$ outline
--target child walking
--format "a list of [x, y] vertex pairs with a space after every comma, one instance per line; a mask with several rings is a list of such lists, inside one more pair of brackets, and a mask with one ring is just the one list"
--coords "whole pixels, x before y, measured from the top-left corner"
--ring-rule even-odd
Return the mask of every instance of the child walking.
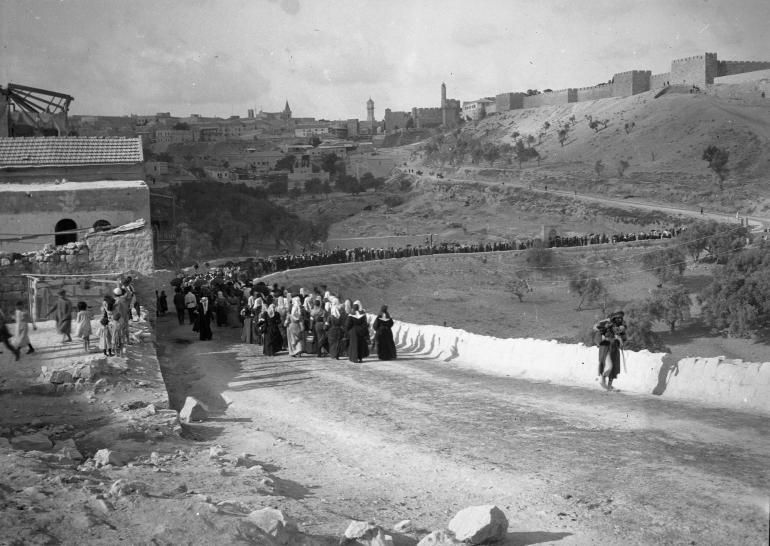
[[24, 301], [17, 301], [15, 305], [15, 314], [14, 314], [16, 329], [14, 340], [19, 351], [24, 347], [28, 347], [27, 354], [32, 354], [35, 350], [31, 344], [29, 337], [28, 323], [33, 323], [33, 329], [37, 331], [37, 327], [30, 317], [29, 313], [25, 309]]
[[84, 350], [86, 353], [90, 352], [90, 336], [92, 332], [90, 315], [87, 310], [87, 303], [81, 300], [78, 304], [78, 312], [76, 318], [76, 337], [83, 338]]

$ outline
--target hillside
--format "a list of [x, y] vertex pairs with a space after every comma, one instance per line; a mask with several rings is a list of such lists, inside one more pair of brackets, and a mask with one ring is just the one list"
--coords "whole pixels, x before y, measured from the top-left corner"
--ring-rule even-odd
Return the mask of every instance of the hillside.
[[[569, 188], [592, 189], [617, 194], [646, 195], [667, 203], [685, 203], [729, 210], [737, 204], [756, 213], [770, 209], [770, 186], [762, 179], [770, 169], [770, 100], [764, 103], [758, 94], [736, 88], [731, 95], [725, 86], [716, 86], [721, 96], [710, 94], [666, 94], [656, 99], [651, 91], [631, 97], [608, 99], [494, 114], [479, 122], [466, 124], [459, 135], [486, 143], [515, 144], [515, 131], [524, 139], [532, 135], [535, 141], [533, 145], [542, 158], [541, 165], [526, 162], [521, 169], [501, 157], [492, 167], [508, 169], [506, 175], [533, 182], [541, 181]], [[708, 145], [716, 145], [729, 151], [729, 174], [722, 190], [701, 155]], [[457, 171], [462, 173], [469, 168], [474, 177], [478, 170], [491, 167], [486, 160], [472, 166], [470, 156], [466, 156], [465, 162]], [[598, 160], [604, 165], [601, 188], [596, 184], [597, 176], [594, 167]], [[563, 147], [559, 141], [558, 132], [566, 124], [570, 125]], [[601, 125], [595, 130], [589, 127], [589, 119], [608, 122], [605, 129]], [[629, 164], [622, 178], [617, 173], [621, 159]], [[427, 162], [434, 166], [451, 166], [439, 157]]]

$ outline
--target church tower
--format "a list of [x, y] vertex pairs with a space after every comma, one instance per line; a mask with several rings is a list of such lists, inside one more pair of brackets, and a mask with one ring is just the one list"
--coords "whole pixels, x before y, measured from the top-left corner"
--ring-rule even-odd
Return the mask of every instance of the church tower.
[[367, 107], [367, 121], [371, 124], [372, 128], [375, 125], [373, 125], [375, 120], [374, 115], [374, 102], [370, 97], [366, 103]]
[[291, 110], [289, 106], [288, 99], [285, 104], [285, 107], [281, 115], [281, 119], [285, 120], [286, 121], [290, 120], [292, 116], [292, 114]]

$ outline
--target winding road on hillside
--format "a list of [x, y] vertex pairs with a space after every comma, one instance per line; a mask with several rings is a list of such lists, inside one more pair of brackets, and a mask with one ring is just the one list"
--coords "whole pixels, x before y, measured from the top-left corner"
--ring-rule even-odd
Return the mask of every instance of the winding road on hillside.
[[[398, 361], [382, 362], [369, 358], [362, 364], [324, 358], [263, 357], [259, 346], [241, 344], [237, 328], [216, 329], [214, 341], [200, 342], [190, 330], [162, 317], [157, 325], [160, 360], [172, 407], [180, 407], [187, 395], [197, 396], [214, 414], [192, 431], [200, 441], [225, 445], [233, 451], [251, 452], [274, 465], [288, 492], [275, 503], [295, 516], [309, 533], [339, 533], [350, 519], [371, 519], [388, 527], [405, 518], [425, 530], [443, 528], [455, 512], [468, 505], [497, 503], [510, 519], [508, 544], [762, 544], [767, 539], [770, 454], [770, 425], [764, 416], [667, 401], [657, 397], [560, 386], [487, 375], [455, 362], [443, 362], [416, 351], [400, 353]], [[224, 479], [222, 495], [231, 493]], [[616, 384], [623, 389], [622, 374]]]
[[[701, 214], [700, 211], [647, 202], [636, 199], [622, 199], [584, 194], [577, 192], [551, 188], [552, 189], [539, 188], [511, 179], [505, 182], [513, 186], [544, 194], [554, 194], [579, 200], [604, 204], [629, 209], [635, 208], [644, 210], [661, 211], [697, 218], [715, 220], [720, 222], [735, 223], [739, 222], [737, 217], [721, 213], [705, 211]], [[742, 215], [755, 230], [761, 230], [770, 228], [770, 217], [762, 217], [754, 215], [746, 216]], [[491, 181], [450, 178], [445, 178], [445, 180], [461, 183], [472, 181], [476, 183], [480, 182], [492, 185], [499, 185], [499, 182]]]

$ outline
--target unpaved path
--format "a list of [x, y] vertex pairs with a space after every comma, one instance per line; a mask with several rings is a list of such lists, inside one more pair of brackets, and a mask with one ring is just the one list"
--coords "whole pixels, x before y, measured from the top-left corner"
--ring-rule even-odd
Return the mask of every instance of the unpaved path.
[[[297, 518], [307, 533], [338, 537], [349, 519], [372, 519], [388, 527], [405, 518], [424, 530], [442, 528], [456, 511], [471, 504], [496, 503], [510, 519], [508, 544], [764, 544], [768, 535], [768, 473], [770, 463], [770, 429], [766, 417], [661, 400], [655, 397], [603, 392], [495, 377], [412, 353], [392, 362], [369, 360], [360, 365], [340, 360], [260, 356], [261, 347], [239, 343], [236, 329], [218, 329], [212, 342], [193, 341], [193, 333], [165, 321], [160, 323], [161, 363], [173, 407], [178, 407], [186, 395], [196, 395], [213, 409], [213, 418], [191, 430], [201, 442], [222, 444], [234, 452], [245, 451], [272, 465], [284, 495], [278, 505]], [[237, 493], [239, 484], [222, 480], [220, 494]]]

